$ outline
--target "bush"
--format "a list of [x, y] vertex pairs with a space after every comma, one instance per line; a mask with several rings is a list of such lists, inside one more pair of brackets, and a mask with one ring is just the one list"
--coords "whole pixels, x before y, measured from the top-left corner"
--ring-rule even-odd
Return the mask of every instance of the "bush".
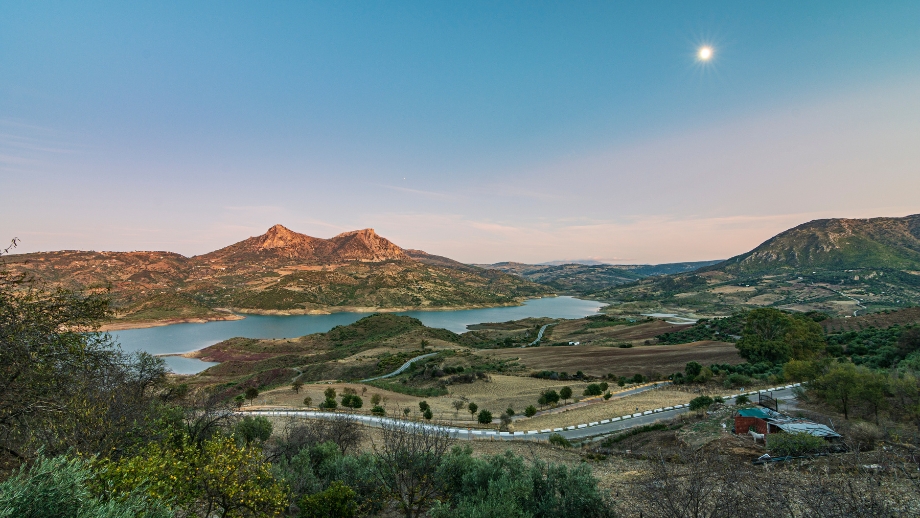
[[358, 508], [356, 500], [356, 492], [350, 487], [340, 481], [333, 481], [326, 490], [316, 494], [308, 495], [301, 499], [299, 506], [301, 510], [300, 518], [352, 518], [356, 516]]
[[774, 433], [767, 436], [767, 448], [769, 452], [775, 456], [799, 456], [823, 452], [826, 450], [826, 443], [823, 438], [814, 436], [806, 433]]
[[609, 400], [612, 396], [613, 395], [609, 392], [606, 392], [603, 397], [605, 401], [606, 400]]
[[80, 459], [64, 457], [47, 458], [40, 456], [27, 471], [24, 466], [10, 478], [0, 484], [0, 518], [55, 518], [88, 517], [127, 518], [135, 516], [143, 516], [147, 518], [165, 518], [172, 515], [159, 502], [149, 500], [137, 494], [112, 494], [107, 496], [118, 497], [106, 502], [93, 495], [89, 488], [93, 474], [86, 462]]
[[567, 439], [560, 434], [554, 432], [548, 439], [549, 443], [558, 446], [562, 447], [567, 448], [571, 447], [573, 445]]
[[593, 396], [602, 395], [603, 391], [600, 385], [592, 383], [592, 384], [587, 385], [583, 392], [583, 396]]
[[706, 396], [700, 396], [690, 401], [689, 406], [690, 411], [703, 411], [709, 408], [714, 402], [713, 398]]
[[356, 409], [363, 407], [363, 401], [361, 397], [355, 394], [347, 394], [342, 396], [342, 405], [349, 408]]
[[270, 437], [272, 433], [272, 424], [267, 418], [260, 416], [253, 417], [251, 416], [245, 416], [236, 426], [236, 435], [248, 445], [257, 439], [262, 442], [267, 441]]
[[624, 343], [619, 343], [618, 346], [620, 348], [632, 348], [633, 346], [633, 344], [628, 342], [622, 342]]
[[372, 408], [370, 412], [374, 415], [381, 416], [387, 415], [385, 409], [381, 406], [377, 405]]
[[537, 409], [532, 405], [529, 405], [525, 410], [525, 416], [528, 417], [532, 417], [537, 413]]
[[738, 396], [735, 399], [735, 405], [739, 405], [737, 406], [748, 404], [751, 402], [750, 398], [746, 395], [743, 394]]
[[320, 409], [335, 410], [338, 406], [337, 402], [333, 399], [327, 398], [324, 402], [320, 403], [319, 407]]
[[490, 424], [493, 419], [492, 413], [489, 411], [484, 409], [479, 411], [477, 419], [480, 424]]
[[725, 388], [735, 388], [750, 385], [751, 379], [743, 374], [734, 373], [727, 376], [723, 384]]
[[431, 409], [430, 408], [426, 408], [422, 414], [425, 419], [430, 421], [433, 417], [433, 414]]
[[877, 441], [880, 441], [883, 437], [883, 433], [879, 427], [867, 422], [859, 422], [854, 424], [846, 434], [850, 442], [854, 445], [861, 451], [870, 451], [874, 449]]

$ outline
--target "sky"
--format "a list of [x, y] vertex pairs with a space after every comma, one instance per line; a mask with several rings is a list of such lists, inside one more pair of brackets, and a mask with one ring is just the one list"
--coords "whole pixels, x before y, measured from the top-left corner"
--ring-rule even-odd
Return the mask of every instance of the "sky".
[[[276, 223], [319, 238], [369, 226], [402, 247], [420, 249], [466, 262], [592, 260], [616, 263], [656, 263], [719, 259], [746, 252], [780, 231], [817, 218], [903, 216], [920, 211], [920, 2], [738, 2], [308, 2], [55, 2], [4, 0], [0, 12], [0, 240], [21, 239], [17, 252], [60, 250], [167, 250], [189, 255], [204, 253], [261, 233]], [[696, 58], [702, 45], [714, 49], [711, 61]]]

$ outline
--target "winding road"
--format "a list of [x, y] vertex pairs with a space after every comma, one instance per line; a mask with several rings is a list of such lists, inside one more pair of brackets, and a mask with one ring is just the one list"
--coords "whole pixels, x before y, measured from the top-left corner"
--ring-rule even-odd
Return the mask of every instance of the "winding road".
[[[562, 428], [509, 432], [500, 432], [493, 430], [478, 430], [433, 424], [422, 423], [387, 417], [360, 415], [354, 415], [355, 419], [369, 426], [380, 427], [383, 423], [396, 424], [416, 424], [429, 429], [435, 429], [447, 432], [455, 439], [468, 440], [478, 439], [528, 441], [546, 441], [552, 433], [557, 433], [569, 440], [584, 440], [651, 423], [660, 420], [669, 419], [688, 411], [689, 405], [684, 404], [671, 407], [666, 407], [589, 423], [575, 425]], [[296, 410], [257, 410], [238, 412], [245, 415], [282, 416], [299, 417], [307, 419], [325, 419], [344, 415], [340, 413]], [[768, 394], [777, 399], [789, 400], [794, 398], [793, 389], [801, 384], [795, 384], [742, 394], [748, 396], [756, 396], [758, 392]], [[726, 397], [726, 402], [733, 400], [741, 394]]]
[[521, 348], [537, 345], [541, 340], [546, 329], [550, 326], [556, 323], [549, 323], [551, 324], [546, 324], [541, 327], [538, 332], [538, 335], [534, 341], [527, 345], [522, 345]]
[[434, 352], [422, 355], [412, 358], [405, 362], [404, 364], [394, 371], [388, 374], [371, 378], [360, 380], [360, 382], [367, 382], [391, 377], [400, 374], [410, 367], [410, 365], [418, 360], [433, 356], [439, 353]]

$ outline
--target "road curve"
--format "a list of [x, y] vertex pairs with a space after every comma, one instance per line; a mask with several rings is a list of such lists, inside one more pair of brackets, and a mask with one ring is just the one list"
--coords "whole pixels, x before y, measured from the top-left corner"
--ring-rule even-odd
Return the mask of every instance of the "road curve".
[[438, 353], [429, 353], [427, 354], [421, 355], [410, 359], [397, 369], [391, 373], [371, 378], [360, 380], [360, 382], [365, 382], [392, 377], [397, 375], [401, 373], [407, 369], [414, 362], [424, 358], [436, 355]]
[[[558, 428], [539, 430], [508, 432], [500, 432], [493, 430], [481, 430], [415, 422], [396, 418], [360, 415], [353, 416], [358, 421], [369, 426], [380, 427], [383, 423], [398, 424], [418, 424], [428, 429], [437, 429], [445, 431], [454, 438], [464, 440], [478, 439], [528, 441], [546, 441], [552, 433], [557, 433], [569, 440], [582, 440], [652, 423], [659, 420], [669, 419], [688, 411], [689, 404], [672, 406], [599, 421]], [[347, 414], [328, 412], [293, 410], [238, 411], [241, 415], [285, 416], [312, 419], [326, 419]], [[788, 399], [794, 397], [793, 389], [801, 384], [795, 384], [758, 391], [744, 393], [744, 395], [755, 396], [759, 393], [766, 393], [777, 399]], [[726, 397], [726, 401], [733, 400], [742, 394]]]
[[527, 345], [520, 346], [522, 348], [538, 344], [541, 340], [546, 329], [551, 325], [555, 325], [555, 323], [550, 323], [542, 326], [538, 331], [538, 335], [534, 341]]

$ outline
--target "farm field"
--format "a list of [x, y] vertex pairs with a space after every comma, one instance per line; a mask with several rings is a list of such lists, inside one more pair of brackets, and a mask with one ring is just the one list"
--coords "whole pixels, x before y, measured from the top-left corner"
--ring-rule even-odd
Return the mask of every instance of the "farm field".
[[516, 359], [528, 369], [533, 371], [548, 370], [573, 374], [580, 370], [589, 375], [600, 376], [612, 373], [618, 376], [632, 376], [637, 373], [647, 375], [654, 373], [667, 374], [684, 370], [686, 363], [696, 361], [704, 365], [717, 364], [738, 364], [743, 362], [733, 343], [712, 341], [704, 341], [678, 345], [640, 346], [629, 348], [607, 347], [586, 345], [576, 346], [541, 347], [476, 351], [476, 354], [490, 358], [506, 360]]

